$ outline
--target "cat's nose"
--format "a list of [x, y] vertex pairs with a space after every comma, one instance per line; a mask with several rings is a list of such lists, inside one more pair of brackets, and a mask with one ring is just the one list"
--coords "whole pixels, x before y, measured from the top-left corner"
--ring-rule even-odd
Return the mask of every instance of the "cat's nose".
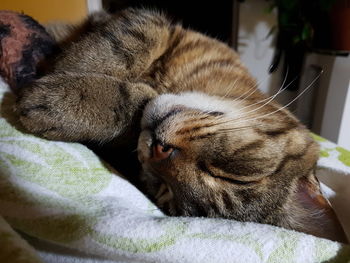
[[174, 150], [174, 149], [168, 146], [165, 146], [159, 143], [157, 143], [153, 145], [152, 150], [152, 155], [150, 159], [152, 161], [160, 161], [165, 159], [169, 157], [170, 155]]

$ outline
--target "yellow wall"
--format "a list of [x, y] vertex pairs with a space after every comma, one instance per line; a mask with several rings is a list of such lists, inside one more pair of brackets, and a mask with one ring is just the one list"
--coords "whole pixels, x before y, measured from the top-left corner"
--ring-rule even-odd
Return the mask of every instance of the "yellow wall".
[[5, 10], [12, 10], [22, 12], [33, 17], [33, 18], [42, 23], [49, 22], [47, 21], [57, 20], [69, 22], [77, 22], [83, 19], [87, 14], [87, 0], [0, 0], [0, 9]]

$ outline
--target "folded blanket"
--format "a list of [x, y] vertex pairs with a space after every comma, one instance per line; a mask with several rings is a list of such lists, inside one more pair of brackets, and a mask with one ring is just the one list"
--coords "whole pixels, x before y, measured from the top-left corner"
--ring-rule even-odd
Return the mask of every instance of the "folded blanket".
[[[350, 247], [341, 244], [309, 235], [272, 226], [253, 223], [236, 222], [232, 220], [200, 218], [167, 217], [131, 184], [106, 165], [92, 152], [81, 144], [49, 141], [35, 137], [22, 131], [11, 109], [15, 97], [0, 83], [1, 104], [0, 129], [0, 212], [11, 226], [30, 236], [99, 257], [120, 262], [304, 262], [324, 262], [331, 259], [335, 262], [346, 262], [350, 257]], [[332, 196], [336, 201], [337, 191], [345, 188], [341, 180], [349, 181], [350, 173], [349, 152], [326, 141], [321, 142], [323, 150], [319, 168]], [[326, 181], [337, 175], [341, 179], [333, 184]], [[349, 215], [343, 212], [343, 219]], [[324, 139], [315, 137], [318, 141]]]

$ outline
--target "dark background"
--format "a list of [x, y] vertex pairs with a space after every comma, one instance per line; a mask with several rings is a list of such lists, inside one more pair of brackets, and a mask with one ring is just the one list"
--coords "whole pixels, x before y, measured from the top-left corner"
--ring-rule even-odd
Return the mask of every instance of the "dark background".
[[129, 7], [143, 7], [165, 11], [172, 20], [176, 22], [181, 22], [184, 27], [194, 29], [210, 36], [221, 40], [232, 45], [234, 41], [233, 17], [235, 1], [209, 1], [169, 0], [104, 0], [103, 4], [106, 10], [113, 12]]

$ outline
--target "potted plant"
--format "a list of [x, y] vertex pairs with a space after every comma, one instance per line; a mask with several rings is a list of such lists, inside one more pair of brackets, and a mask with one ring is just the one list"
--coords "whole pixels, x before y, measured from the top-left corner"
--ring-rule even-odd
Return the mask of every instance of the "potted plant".
[[296, 79], [289, 87], [290, 90], [298, 90], [299, 79], [305, 52], [313, 48], [326, 48], [331, 46], [331, 39], [330, 35], [331, 29], [329, 20], [331, 8], [337, 0], [266, 0], [271, 2], [269, 12], [277, 8], [278, 17], [276, 49], [275, 55], [269, 70], [270, 73], [275, 71], [282, 58], [284, 59], [285, 72], [288, 67], [287, 84], [294, 79]]

